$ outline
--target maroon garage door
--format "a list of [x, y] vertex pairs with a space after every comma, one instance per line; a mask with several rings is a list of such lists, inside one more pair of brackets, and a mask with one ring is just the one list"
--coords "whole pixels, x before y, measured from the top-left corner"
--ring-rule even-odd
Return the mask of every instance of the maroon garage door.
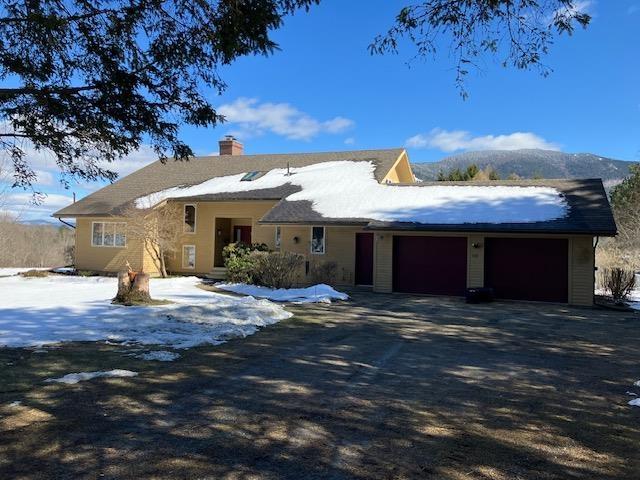
[[494, 288], [496, 298], [538, 301], [561, 302], [568, 302], [568, 241], [564, 239], [527, 239], [505, 238], [485, 238], [485, 286]]
[[393, 289], [398, 292], [449, 295], [463, 295], [466, 287], [467, 265], [467, 237], [394, 236], [393, 243]]

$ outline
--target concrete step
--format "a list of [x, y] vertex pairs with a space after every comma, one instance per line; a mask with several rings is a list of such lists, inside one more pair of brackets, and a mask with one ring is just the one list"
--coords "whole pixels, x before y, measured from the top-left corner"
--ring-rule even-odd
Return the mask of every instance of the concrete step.
[[226, 277], [226, 268], [224, 267], [214, 267], [205, 277], [210, 279], [217, 280], [224, 280]]

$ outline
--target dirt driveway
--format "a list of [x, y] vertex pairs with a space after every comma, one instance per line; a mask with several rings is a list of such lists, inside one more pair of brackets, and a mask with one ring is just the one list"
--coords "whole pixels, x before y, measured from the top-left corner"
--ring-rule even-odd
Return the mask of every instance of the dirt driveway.
[[[225, 345], [187, 350], [173, 363], [143, 361], [128, 355], [133, 349], [95, 343], [75, 343], [42, 354], [28, 349], [0, 349], [0, 479], [43, 478], [70, 479], [119, 478], [339, 479], [347, 478], [522, 479], [640, 479], [640, 408], [627, 406], [633, 382], [640, 379], [640, 315], [565, 307], [510, 304], [470, 307], [457, 300], [355, 293], [352, 302], [291, 308], [296, 316], [247, 338], [234, 340]], [[105, 370], [116, 368], [139, 371], [137, 378], [97, 379], [75, 385], [45, 384], [44, 378], [80, 371]]]

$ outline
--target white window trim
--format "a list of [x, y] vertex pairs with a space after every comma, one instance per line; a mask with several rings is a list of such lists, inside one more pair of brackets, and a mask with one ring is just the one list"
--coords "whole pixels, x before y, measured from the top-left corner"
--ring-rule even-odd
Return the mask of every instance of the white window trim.
[[276, 249], [281, 249], [282, 241], [282, 233], [281, 226], [277, 226], [275, 227], [274, 238], [274, 245]]
[[[182, 268], [185, 269], [193, 270], [195, 269], [196, 257], [196, 246], [194, 245], [183, 245], [182, 250]], [[193, 247], [194, 253], [194, 265], [192, 266], [185, 265], [185, 249], [191, 247]]]
[[[114, 238], [114, 245], [104, 245], [105, 225], [110, 224], [122, 224], [126, 226], [126, 222], [101, 221], [92, 221], [91, 226], [91, 246], [98, 248], [127, 248], [127, 235], [125, 230], [124, 237], [125, 235], [125, 241], [124, 245], [115, 245], [115, 235]], [[94, 224], [103, 224], [102, 233], [102, 244], [100, 245], [94, 243]]]
[[[195, 234], [197, 230], [197, 204], [184, 204], [183, 207], [183, 233], [186, 234]], [[188, 206], [193, 206], [194, 208], [194, 227], [192, 232], [186, 231], [186, 224], [185, 220], [186, 216], [186, 207]]]
[[[310, 231], [310, 253], [314, 255], [324, 255], [326, 252], [326, 227], [324, 226], [311, 226]], [[322, 252], [314, 252], [313, 249], [313, 229], [315, 228], [322, 228], [323, 232], [322, 243]]]

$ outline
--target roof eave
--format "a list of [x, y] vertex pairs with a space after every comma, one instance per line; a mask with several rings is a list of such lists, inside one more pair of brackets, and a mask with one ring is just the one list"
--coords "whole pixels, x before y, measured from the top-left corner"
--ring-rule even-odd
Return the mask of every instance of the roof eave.
[[565, 235], [579, 235], [602, 236], [613, 237], [617, 235], [617, 230], [599, 230], [577, 229], [534, 228], [515, 228], [511, 227], [507, 228], [499, 225], [493, 226], [484, 226], [477, 228], [473, 228], [469, 226], [459, 225], [430, 225], [426, 224], [416, 225], [376, 225], [368, 224], [364, 229], [375, 231], [405, 231], [428, 232], [476, 233], [524, 234]]

